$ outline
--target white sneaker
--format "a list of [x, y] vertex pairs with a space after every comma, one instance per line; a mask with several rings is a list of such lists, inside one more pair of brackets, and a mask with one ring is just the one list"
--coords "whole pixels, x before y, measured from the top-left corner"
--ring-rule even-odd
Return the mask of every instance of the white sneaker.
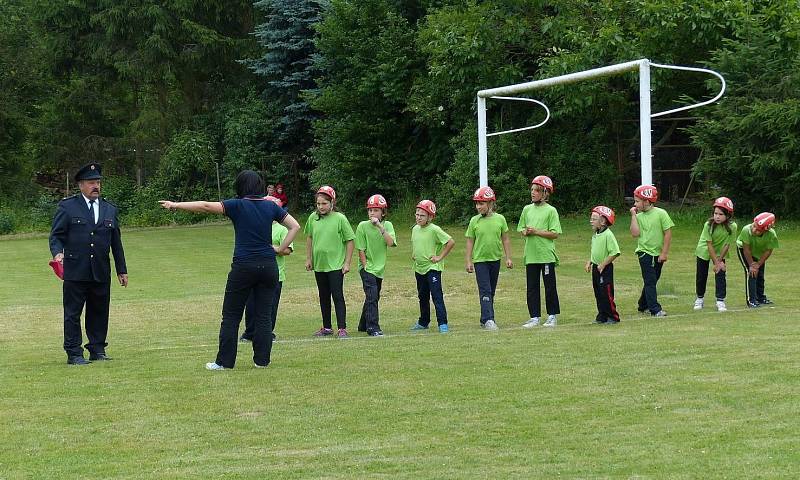
[[260, 365], [256, 363], [254, 363], [254, 367], [257, 368], [268, 368], [268, 365]]
[[704, 304], [704, 299], [699, 297], [695, 300], [693, 308], [695, 311], [700, 310], [703, 308]]
[[556, 315], [549, 315], [546, 321], [543, 325], [543, 326], [548, 327], [552, 327], [556, 326]]
[[718, 312], [726, 312], [727, 310], [726, 304], [725, 301], [721, 300], [717, 300], [716, 303], [716, 305]]
[[531, 328], [539, 325], [540, 321], [540, 317], [532, 317], [526, 322], [521, 326], [524, 328]]
[[210, 362], [205, 364], [206, 369], [214, 371], [219, 370], [225, 370], [226, 368], [213, 362]]
[[495, 331], [499, 329], [499, 328], [494, 321], [495, 320], [487, 320], [484, 325], [485, 330], [490, 330]]
[[653, 317], [666, 317], [667, 315], [667, 313], [663, 310], [661, 310], [655, 314], [652, 314]]

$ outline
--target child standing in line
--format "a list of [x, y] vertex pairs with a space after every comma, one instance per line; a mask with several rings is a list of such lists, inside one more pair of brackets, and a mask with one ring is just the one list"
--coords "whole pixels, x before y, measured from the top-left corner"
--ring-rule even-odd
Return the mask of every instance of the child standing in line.
[[333, 335], [331, 319], [331, 298], [334, 304], [339, 338], [347, 338], [346, 321], [346, 307], [343, 291], [344, 275], [349, 272], [354, 245], [355, 235], [346, 217], [341, 213], [335, 210], [336, 192], [331, 186], [321, 186], [315, 195], [316, 211], [309, 216], [303, 231], [307, 235], [306, 250], [306, 271], [314, 271], [319, 293], [319, 299], [323, 325], [314, 335], [319, 336], [328, 336]]
[[719, 312], [727, 311], [725, 300], [726, 296], [726, 265], [725, 261], [731, 245], [736, 239], [738, 226], [732, 219], [734, 211], [733, 201], [726, 197], [719, 197], [714, 201], [712, 217], [706, 221], [696, 248], [697, 265], [696, 272], [696, 299], [693, 306], [693, 310], [701, 310], [704, 305], [704, 299], [710, 261], [713, 265], [713, 270], [715, 274], [715, 285], [716, 307]]
[[[286, 277], [285, 258], [293, 252], [293, 241], [289, 245], [286, 253], [280, 252], [276, 249], [276, 261], [278, 268], [278, 282], [275, 291], [272, 303], [267, 313], [269, 322], [271, 326], [271, 332], [272, 342], [277, 338], [274, 332], [277, 318], [277, 313], [281, 295], [282, 287]], [[251, 292], [246, 304], [245, 313], [245, 330], [239, 340], [246, 343], [252, 342], [254, 334], [255, 325], [256, 305], [255, 293]], [[272, 243], [273, 247], [279, 247], [288, 233], [288, 229], [276, 221], [273, 221], [272, 228]], [[278, 198], [267, 195], [264, 200], [273, 202], [280, 207], [284, 206]]]
[[743, 227], [737, 239], [738, 255], [746, 274], [745, 285], [745, 290], [748, 308], [756, 308], [762, 305], [768, 305], [773, 303], [765, 294], [764, 290], [765, 284], [765, 263], [772, 253], [774, 249], [779, 247], [777, 235], [773, 228], [776, 220], [774, 213], [762, 212], [755, 217], [752, 223]]
[[449, 332], [446, 307], [444, 303], [441, 276], [444, 266], [443, 260], [450, 252], [455, 244], [454, 240], [438, 226], [432, 223], [436, 213], [436, 207], [433, 201], [423, 200], [416, 205], [415, 219], [416, 223], [412, 230], [412, 256], [417, 286], [420, 310], [420, 316], [418, 322], [410, 329], [415, 331], [428, 329], [430, 322], [430, 299], [434, 304], [438, 326], [440, 334]]
[[494, 191], [487, 186], [476, 190], [472, 196], [478, 215], [472, 216], [465, 234], [466, 240], [466, 272], [475, 274], [478, 289], [481, 311], [480, 324], [487, 330], [497, 330], [493, 305], [500, 269], [500, 259], [505, 254], [506, 268], [513, 268], [507, 222], [504, 216], [495, 212], [496, 197]]
[[359, 324], [358, 331], [365, 332], [370, 336], [383, 336], [379, 323], [379, 311], [378, 306], [385, 267], [388, 247], [396, 247], [395, 231], [391, 222], [385, 219], [388, 205], [383, 195], [376, 194], [371, 196], [367, 201], [366, 206], [369, 219], [359, 223], [355, 233], [355, 246], [358, 251], [360, 266], [360, 274], [365, 295], [365, 299]]
[[591, 212], [590, 223], [594, 232], [591, 241], [590, 260], [586, 262], [585, 269], [587, 273], [591, 272], [593, 289], [598, 311], [595, 321], [598, 324], [615, 324], [621, 322], [615, 303], [613, 269], [613, 262], [621, 253], [616, 239], [610, 228], [615, 220], [615, 213], [611, 208], [604, 206], [595, 206]]
[[556, 316], [561, 313], [557, 289], [555, 268], [559, 262], [555, 249], [555, 240], [562, 233], [558, 211], [547, 202], [554, 191], [554, 184], [550, 178], [540, 174], [531, 181], [531, 203], [523, 208], [517, 229], [525, 238], [524, 260], [526, 265], [527, 293], [527, 303], [530, 319], [521, 326], [531, 328], [539, 325], [541, 313], [540, 275], [544, 282], [546, 309], [548, 317], [543, 326], [552, 327], [556, 326]]
[[664, 318], [667, 314], [659, 303], [657, 297], [657, 283], [661, 275], [663, 264], [667, 261], [672, 235], [673, 222], [666, 211], [654, 205], [658, 197], [658, 192], [655, 186], [649, 185], [640, 185], [634, 191], [634, 207], [630, 208], [631, 216], [630, 231], [632, 236], [638, 240], [635, 252], [638, 257], [644, 285], [638, 303], [638, 312], [649, 312], [652, 316]]

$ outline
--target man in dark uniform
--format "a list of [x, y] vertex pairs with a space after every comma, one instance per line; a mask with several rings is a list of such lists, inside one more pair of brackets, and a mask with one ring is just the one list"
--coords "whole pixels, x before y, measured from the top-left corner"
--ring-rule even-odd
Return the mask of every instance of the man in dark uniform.
[[88, 342], [85, 346], [89, 352], [89, 361], [111, 360], [105, 351], [108, 326], [111, 276], [109, 248], [113, 254], [118, 279], [123, 288], [129, 283], [118, 221], [118, 211], [116, 206], [100, 198], [101, 165], [92, 163], [81, 168], [75, 176], [81, 193], [64, 199], [59, 203], [54, 219], [49, 240], [50, 250], [55, 260], [62, 263], [64, 268], [63, 296], [64, 318], [64, 348], [70, 365], [85, 365], [91, 363], [83, 357], [82, 338], [80, 319], [84, 305], [86, 306], [85, 323]]

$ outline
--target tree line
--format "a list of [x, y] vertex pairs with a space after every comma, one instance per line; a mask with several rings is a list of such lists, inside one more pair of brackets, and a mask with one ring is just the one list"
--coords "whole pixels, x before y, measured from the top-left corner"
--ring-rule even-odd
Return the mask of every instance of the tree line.
[[[475, 95], [481, 89], [533, 80], [641, 58], [675, 65], [706, 66], [724, 74], [729, 89], [721, 102], [696, 111], [697, 118], [679, 128], [701, 153], [692, 170], [693, 182], [710, 195], [721, 192], [736, 199], [739, 211], [772, 210], [783, 215], [800, 212], [797, 177], [800, 173], [800, 6], [796, 1], [554, 0], [485, 1], [389, 0], [107, 0], [0, 0], [0, 233], [46, 228], [57, 200], [68, 191], [70, 173], [89, 161], [101, 161], [106, 172], [105, 195], [119, 205], [127, 224], [154, 225], [173, 220], [152, 206], [158, 198], [183, 199], [229, 197], [233, 175], [243, 168], [257, 169], [268, 181], [286, 184], [293, 208], [307, 209], [313, 187], [327, 183], [337, 188], [342, 209], [359, 208], [368, 195], [379, 191], [396, 204], [426, 197], [437, 201], [446, 220], [460, 221], [472, 213], [468, 195], [478, 185]], [[630, 74], [536, 92], [554, 112], [551, 121], [541, 129], [489, 139], [490, 177], [503, 207], [516, 212], [528, 201], [527, 184], [534, 174], [546, 173], [557, 181], [557, 205], [567, 213], [597, 203], [619, 205], [638, 175], [635, 123], [620, 122], [638, 117], [638, 77]], [[653, 70], [653, 112], [708, 98], [719, 86], [702, 75]], [[494, 131], [539, 123], [542, 111], [490, 101], [488, 128]], [[633, 140], [620, 148], [620, 137]]]

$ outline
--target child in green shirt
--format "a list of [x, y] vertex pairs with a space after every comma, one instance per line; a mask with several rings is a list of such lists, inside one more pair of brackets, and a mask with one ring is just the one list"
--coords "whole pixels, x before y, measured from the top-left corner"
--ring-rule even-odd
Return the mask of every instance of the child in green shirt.
[[349, 272], [354, 245], [355, 235], [345, 215], [335, 210], [336, 191], [331, 186], [321, 186], [315, 195], [316, 211], [310, 215], [304, 228], [304, 232], [307, 236], [306, 249], [306, 271], [315, 271], [315, 279], [318, 287], [323, 326], [313, 335], [318, 336], [328, 336], [333, 335], [331, 319], [331, 299], [333, 299], [337, 322], [337, 337], [347, 339], [346, 320], [346, 307], [343, 291], [344, 275]]
[[621, 253], [616, 239], [610, 227], [615, 222], [615, 213], [611, 208], [604, 206], [596, 206], [591, 210], [590, 223], [594, 232], [591, 242], [590, 260], [586, 262], [585, 269], [587, 273], [591, 271], [593, 288], [598, 312], [594, 323], [601, 324], [615, 324], [621, 322], [615, 303], [613, 269], [613, 262]]
[[505, 254], [507, 268], [513, 268], [507, 222], [504, 216], [494, 211], [496, 199], [495, 192], [487, 186], [474, 191], [473, 198], [478, 215], [473, 216], [470, 221], [466, 233], [466, 272], [475, 274], [478, 289], [481, 311], [480, 324], [487, 330], [497, 330], [493, 305], [500, 269], [500, 259]]
[[540, 276], [544, 282], [546, 309], [548, 317], [543, 326], [552, 327], [556, 326], [556, 315], [560, 314], [560, 306], [557, 289], [555, 267], [559, 264], [554, 241], [562, 233], [558, 211], [547, 202], [554, 189], [554, 184], [550, 178], [541, 174], [531, 181], [531, 203], [523, 208], [517, 229], [525, 238], [524, 260], [526, 265], [527, 295], [527, 303], [530, 319], [521, 326], [531, 328], [539, 325], [541, 313]]
[[774, 214], [767, 212], [762, 212], [755, 217], [752, 223], [743, 227], [737, 239], [738, 255], [746, 274], [745, 289], [748, 307], [753, 308], [774, 303], [765, 295], [764, 289], [765, 285], [765, 263], [772, 253], [774, 249], [779, 247], [777, 235], [773, 228], [776, 220]]
[[369, 219], [359, 223], [355, 233], [355, 246], [358, 251], [362, 284], [365, 294], [365, 299], [359, 324], [358, 331], [365, 332], [370, 336], [383, 336], [379, 323], [379, 311], [378, 306], [385, 267], [388, 247], [396, 247], [395, 231], [391, 222], [385, 219], [388, 205], [383, 195], [376, 194], [371, 196], [367, 201], [366, 206]]
[[663, 264], [667, 261], [672, 235], [672, 228], [674, 224], [666, 211], [654, 205], [658, 197], [658, 192], [655, 186], [649, 185], [641, 185], [634, 190], [634, 207], [630, 208], [631, 216], [630, 231], [632, 236], [638, 239], [636, 253], [638, 257], [644, 285], [638, 303], [638, 312], [649, 312], [652, 316], [663, 317], [667, 315], [658, 301], [657, 296], [657, 283], [661, 275]]
[[736, 223], [731, 220], [734, 212], [733, 202], [728, 197], [719, 197], [714, 201], [712, 216], [704, 224], [696, 249], [696, 299], [693, 306], [693, 310], [701, 310], [704, 305], [704, 299], [710, 261], [713, 265], [713, 270], [715, 274], [715, 285], [716, 307], [719, 312], [727, 311], [725, 300], [726, 296], [726, 268], [725, 259], [729, 252], [731, 243], [735, 241], [738, 227]]
[[417, 286], [420, 310], [420, 316], [418, 322], [410, 329], [415, 331], [429, 329], [430, 319], [430, 299], [434, 304], [439, 331], [444, 334], [449, 331], [446, 307], [444, 303], [441, 275], [444, 265], [443, 259], [449, 254], [455, 244], [454, 240], [438, 226], [432, 223], [436, 213], [436, 207], [433, 201], [423, 200], [417, 204], [415, 215], [416, 224], [412, 230], [412, 256]]

